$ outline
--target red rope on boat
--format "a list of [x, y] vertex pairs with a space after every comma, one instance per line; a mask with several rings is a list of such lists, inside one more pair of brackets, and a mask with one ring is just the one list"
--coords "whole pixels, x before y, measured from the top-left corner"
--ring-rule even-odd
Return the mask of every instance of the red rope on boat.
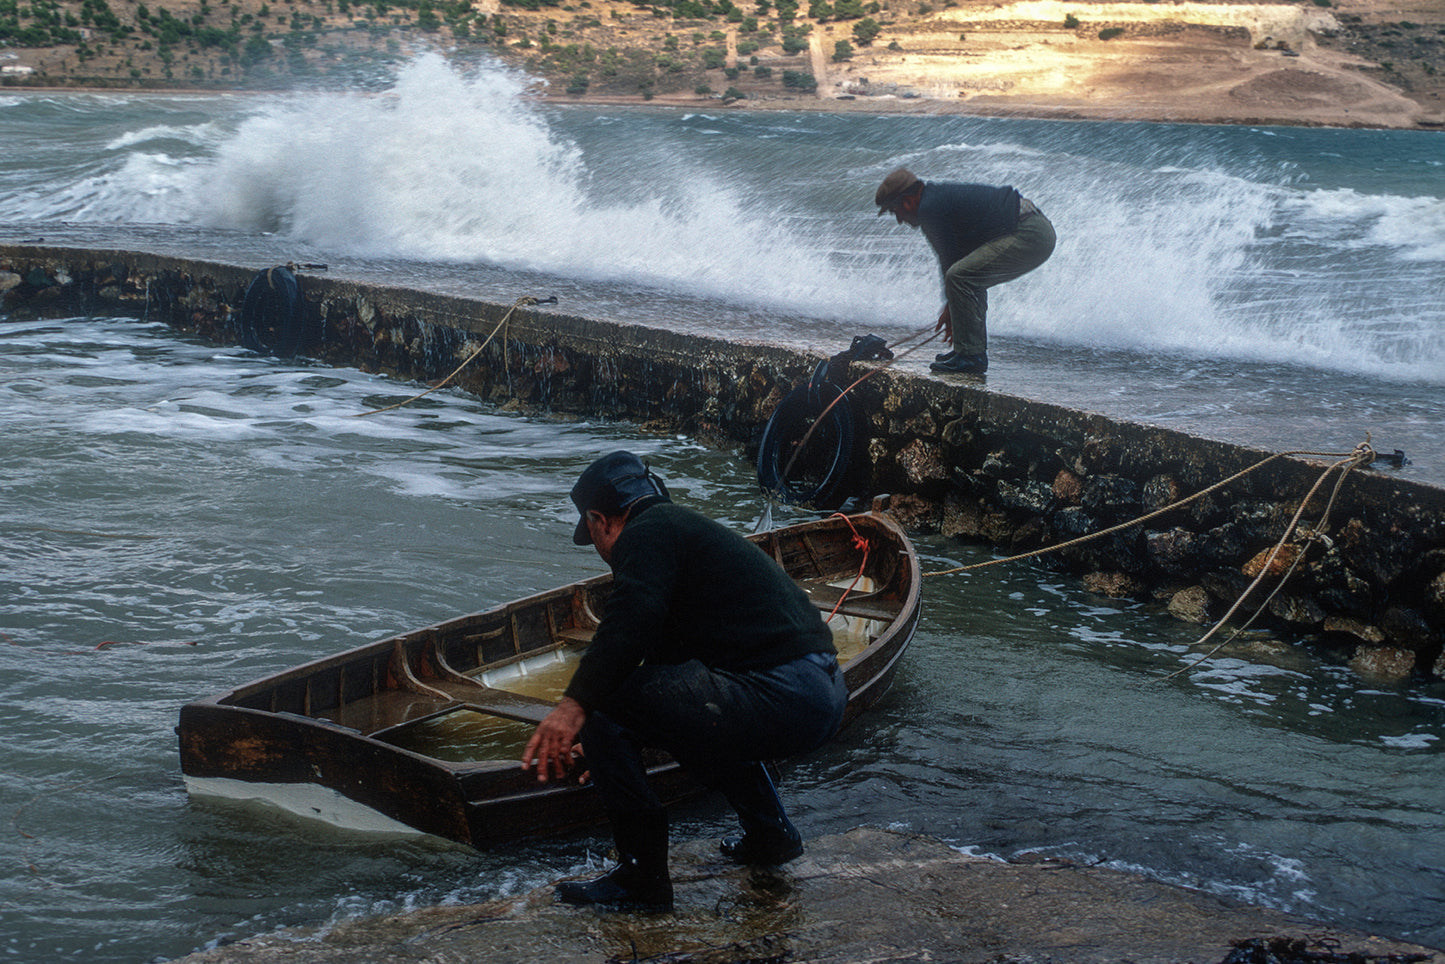
[[837, 613], [848, 596], [857, 585], [864, 575], [871, 547], [869, 540], [860, 535], [850, 519], [846, 514], [839, 512], [829, 517], [842, 518], [853, 532], [853, 545], [863, 553], [858, 573], [850, 586], [846, 589], [825, 621], [830, 621]]

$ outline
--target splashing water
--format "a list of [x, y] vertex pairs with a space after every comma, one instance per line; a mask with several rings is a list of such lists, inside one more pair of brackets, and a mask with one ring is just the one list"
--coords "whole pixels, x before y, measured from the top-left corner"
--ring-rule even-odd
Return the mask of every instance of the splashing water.
[[[246, 120], [197, 180], [222, 187], [198, 213], [211, 227], [277, 231], [328, 249], [369, 256], [402, 256], [430, 261], [481, 262], [513, 269], [668, 286], [685, 279], [690, 292], [725, 297], [738, 289], [774, 288], [777, 253], [801, 248], [784, 229], [749, 216], [742, 203], [725, 185], [631, 167], [624, 171], [590, 169], [578, 145], [552, 129], [540, 113], [524, 101], [526, 77], [495, 68], [464, 76], [435, 54], [409, 64], [385, 95], [316, 95], [286, 100]], [[827, 272], [820, 256], [800, 265], [794, 257], [794, 271]], [[638, 191], [638, 181], [660, 181], [666, 190]]]
[[[329, 260], [403, 260], [463, 286], [481, 276], [542, 278], [565, 289], [572, 310], [675, 329], [816, 346], [865, 328], [895, 338], [932, 322], [939, 303], [938, 269], [921, 235], [873, 215], [872, 189], [887, 170], [906, 163], [926, 179], [1012, 183], [1041, 206], [1059, 228], [1060, 246], [1046, 266], [994, 294], [989, 321], [993, 338], [1084, 353], [1102, 349], [1127, 353], [1126, 372], [1159, 355], [1313, 368], [1393, 380], [1445, 384], [1445, 213], [1437, 135], [1415, 132], [1268, 129], [1013, 121], [949, 117], [556, 107], [529, 99], [531, 78], [491, 63], [467, 69], [426, 54], [405, 65], [384, 93], [310, 92], [247, 98], [63, 95], [7, 99], [0, 110], [17, 159], [0, 169], [0, 217], [16, 224], [186, 225], [210, 238], [274, 236]], [[1067, 367], [1093, 364], [1087, 355], [1060, 357]]]

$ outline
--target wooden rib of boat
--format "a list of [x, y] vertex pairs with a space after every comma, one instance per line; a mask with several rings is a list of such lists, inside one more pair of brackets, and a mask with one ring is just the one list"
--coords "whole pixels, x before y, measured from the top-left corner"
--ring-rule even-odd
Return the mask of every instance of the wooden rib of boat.
[[[599, 620], [612, 578], [604, 575], [477, 613], [352, 649], [184, 706], [178, 728], [182, 772], [193, 795], [265, 799], [306, 816], [355, 826], [426, 832], [480, 848], [506, 840], [569, 830], [604, 820], [595, 791], [569, 780], [541, 784], [517, 762], [535, 724], [555, 705]], [[918, 623], [921, 578], [915, 551], [900, 527], [877, 511], [844, 517], [839, 515], [751, 536], [810, 596], [833, 628], [849, 692], [845, 725], [882, 696]], [[695, 789], [680, 768], [663, 753], [648, 759], [650, 779], [664, 801], [678, 800]]]

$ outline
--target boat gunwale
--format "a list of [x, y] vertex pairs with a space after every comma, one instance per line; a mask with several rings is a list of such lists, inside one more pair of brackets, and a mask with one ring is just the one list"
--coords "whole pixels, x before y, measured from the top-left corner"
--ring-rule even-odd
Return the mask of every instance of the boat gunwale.
[[[263, 785], [268, 780], [255, 778], [271, 772], [282, 783], [313, 782], [365, 802], [347, 791], [353, 782], [325, 778], [313, 767], [317, 779], [295, 779], [266, 761], [247, 770], [227, 759], [228, 745], [222, 737], [211, 741], [204, 733], [250, 732], [274, 739], [281, 732], [298, 747], [328, 746], [339, 760], [349, 755], [344, 746], [355, 745], [362, 760], [390, 754], [449, 783], [468, 815], [461, 819], [471, 828], [466, 840], [451, 831], [443, 834], [473, 845], [549, 831], [537, 826], [512, 832], [505, 829], [523, 800], [545, 801], [590, 790], [569, 782], [524, 785], [519, 782], [520, 766], [515, 760], [450, 761], [407, 748], [378, 737], [462, 709], [526, 723], [536, 723], [455, 697], [418, 717], [369, 732], [318, 715], [246, 705], [239, 701], [253, 699], [286, 684], [303, 684], [311, 677], [340, 671], [345, 665], [371, 663], [374, 684], [377, 662], [397, 658], [404, 650], [405, 660], [435, 658], [441, 671], [460, 674], [481, 693], [491, 691], [511, 699], [555, 705], [555, 701], [514, 693], [451, 669], [443, 655], [448, 636], [460, 624], [502, 621], [515, 636], [514, 614], [525, 611], [543, 613], [554, 643], [478, 666], [477, 674], [577, 645], [557, 636], [551, 606], [569, 597], [572, 611], [590, 619], [596, 588], [611, 581], [611, 574], [600, 574], [497, 606], [361, 645], [186, 704], [177, 730], [182, 742], [182, 768], [187, 776], [222, 776]], [[871, 574], [882, 587], [868, 594], [899, 608], [880, 633], [842, 665], [845, 678], [867, 671], [869, 678], [850, 682], [844, 726], [883, 696], [920, 618], [921, 574], [917, 556], [900, 525], [875, 510], [847, 517], [853, 525], [843, 527], [834, 515], [759, 534], [752, 539], [781, 564], [788, 554], [801, 553], [805, 560], [788, 573], [796, 581], [813, 572], [837, 582], [846, 577], [828, 573], [824, 563], [836, 557], [849, 528], [888, 542], [891, 552]], [[661, 753], [648, 767], [649, 778], [665, 779], [677, 790], [680, 766]], [[414, 826], [413, 810], [400, 798], [391, 798], [389, 816]], [[826, 532], [830, 543], [821, 554], [808, 538]], [[358, 700], [407, 689], [379, 688]], [[200, 742], [187, 747], [187, 717], [193, 717], [191, 740]], [[423, 698], [428, 692], [452, 695], [423, 683]], [[206, 720], [195, 724], [196, 713]], [[191, 762], [202, 764], [189, 772]]]

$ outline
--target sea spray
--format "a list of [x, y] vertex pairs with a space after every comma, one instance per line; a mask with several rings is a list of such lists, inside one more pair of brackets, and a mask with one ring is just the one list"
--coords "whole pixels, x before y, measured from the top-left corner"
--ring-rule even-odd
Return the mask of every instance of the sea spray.
[[382, 266], [401, 282], [505, 300], [535, 289], [560, 294], [568, 312], [835, 352], [863, 331], [895, 341], [931, 325], [941, 302], [938, 266], [920, 234], [874, 214], [872, 190], [890, 168], [905, 163], [926, 179], [1011, 183], [1040, 206], [1059, 230], [1059, 247], [1044, 267], [993, 292], [988, 326], [995, 351], [1061, 359], [1097, 350], [1137, 356], [1122, 370], [1248, 363], [1403, 382], [1445, 383], [1445, 207], [1435, 135], [1429, 133], [1021, 121], [963, 117], [808, 113], [558, 105], [531, 96], [532, 77], [489, 63], [465, 68], [430, 54], [401, 65], [389, 89], [377, 92], [311, 91], [245, 97], [47, 94], [0, 102], [10, 164], [0, 169], [0, 219], [25, 237], [99, 236], [198, 239], [234, 259], [264, 248], [370, 271]]
[[324, 249], [369, 256], [489, 264], [514, 269], [671, 288], [687, 294], [800, 307], [845, 280], [828, 267], [823, 253], [749, 205], [722, 181], [699, 178], [667, 157], [636, 150], [621, 167], [593, 168], [576, 143], [553, 129], [544, 113], [525, 99], [525, 77], [494, 66], [466, 73], [431, 54], [404, 67], [392, 89], [381, 95], [328, 94], [286, 98], [246, 120], [220, 149], [205, 178], [214, 187], [195, 215], [210, 226], [247, 231], [275, 231]]

